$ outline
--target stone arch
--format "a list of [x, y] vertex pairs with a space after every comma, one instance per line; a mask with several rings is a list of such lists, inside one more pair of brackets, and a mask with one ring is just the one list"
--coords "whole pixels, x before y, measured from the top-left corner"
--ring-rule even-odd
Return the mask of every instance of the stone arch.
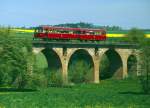
[[[77, 67], [76, 64], [74, 64], [74, 61], [72, 61], [73, 59], [77, 60], [81, 59], [85, 61], [86, 61], [86, 62], [90, 67], [91, 68], [92, 67], [91, 77], [90, 81], [94, 80], [93, 79], [93, 75], [92, 77], [94, 69], [94, 65], [93, 58], [91, 54], [95, 53], [93, 51], [93, 50], [86, 49], [80, 48], [76, 49], [73, 49], [72, 52], [68, 53], [68, 69], [70, 69], [70, 66], [72, 68], [70, 65], [75, 65], [75, 68], [73, 66], [75, 72]], [[90, 70], [87, 69], [86, 71], [88, 72]], [[70, 75], [70, 72], [69, 73]]]
[[85, 50], [92, 58], [93, 59], [92, 53], [93, 54], [95, 53], [90, 50], [92, 49], [82, 48], [74, 48], [72, 49], [68, 49], [67, 54], [68, 52], [67, 57], [68, 62], [69, 61], [71, 57], [76, 51], [81, 50]]
[[128, 53], [126, 54], [127, 58], [127, 61], [130, 56], [135, 56], [137, 60], [139, 57], [139, 51], [135, 49], [128, 50]]
[[[46, 48], [43, 47], [39, 48], [33, 48], [33, 50], [32, 50], [34, 55], [36, 56], [33, 58], [33, 61], [34, 65], [32, 66], [36, 66], [32, 68], [35, 70], [39, 70], [37, 71], [41, 70], [40, 71], [42, 70], [42, 72], [44, 68], [48, 68], [48, 65], [45, 55], [41, 52]], [[41, 64], [41, 60], [42, 58], [42, 62]]]
[[137, 76], [137, 55], [136, 54], [132, 54], [128, 56], [127, 61], [127, 71], [128, 77], [133, 77]]
[[[123, 68], [121, 67], [123, 67], [123, 63], [122, 58], [119, 52], [116, 50], [112, 48], [108, 49], [107, 49], [102, 52], [100, 58], [100, 62], [99, 60], [100, 64], [100, 71], [99, 69], [100, 75], [100, 79], [103, 79], [101, 80], [109, 78], [121, 79], [122, 77], [123, 72]], [[108, 66], [107, 68], [106, 66], [106, 73], [103, 69], [104, 67], [102, 66], [105, 66], [103, 60], [104, 61], [107, 60]], [[103, 65], [102, 63], [103, 62]]]
[[63, 49], [61, 48], [54, 48], [51, 50], [55, 51], [55, 52], [59, 58], [61, 62], [62, 65], [63, 62], [63, 58], [62, 60], [63, 53]]
[[[36, 54], [35, 60], [36, 58], [36, 63], [40, 62], [39, 63], [39, 65], [35, 68], [39, 70], [37, 71], [43, 72], [43, 74], [45, 74], [48, 80], [47, 80], [49, 84], [50, 82], [48, 81], [52, 81], [51, 78], [53, 78], [53, 74], [54, 76], [57, 75], [58, 77], [59, 73], [61, 76], [62, 72], [62, 63], [60, 57], [60, 53], [58, 49], [56, 52], [56, 49], [48, 48], [38, 48], [34, 49], [34, 53]], [[38, 56], [38, 54], [41, 54], [41, 56]], [[41, 66], [44, 65], [46, 66]], [[39, 67], [40, 66], [42, 67]]]
[[43, 48], [33, 48], [33, 50], [32, 50], [34, 54], [38, 54], [39, 53], [46, 48], [41, 47]]
[[136, 59], [137, 65], [136, 69], [137, 67], [136, 71], [137, 70], [136, 74], [139, 75], [137, 74], [141, 74], [139, 73], [138, 72], [139, 67], [140, 69], [139, 64], [140, 60], [139, 59], [139, 50], [135, 49], [118, 49], [119, 54], [120, 53], [123, 63], [123, 78], [127, 78], [128, 76], [128, 60], [131, 55], [135, 57]]
[[57, 68], [58, 70], [59, 65], [62, 69], [62, 64], [61, 59], [59, 54], [56, 50], [48, 48], [46, 48], [41, 51], [45, 56], [48, 63], [49, 68], [50, 67], [53, 68], [55, 67], [53, 66], [57, 66], [55, 68]]

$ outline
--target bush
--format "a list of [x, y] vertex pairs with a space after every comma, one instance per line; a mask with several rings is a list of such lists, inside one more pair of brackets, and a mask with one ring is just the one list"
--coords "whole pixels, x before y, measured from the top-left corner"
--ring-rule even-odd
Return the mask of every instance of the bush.
[[35, 89], [46, 88], [47, 86], [47, 80], [45, 76], [46, 75], [33, 73], [28, 79], [28, 80], [27, 84], [25, 88], [31, 89]]
[[53, 86], [62, 86], [62, 82], [61, 71], [59, 70], [53, 70], [49, 71], [51, 70], [46, 70], [46, 74], [45, 74], [47, 78], [48, 84], [48, 85]]
[[103, 57], [100, 62], [100, 69], [99, 67], [100, 71], [99, 69], [100, 73], [100, 77], [99, 75], [100, 79], [104, 80], [102, 79], [106, 79], [110, 77], [110, 70], [109, 72], [110, 63], [109, 59], [105, 53], [103, 56]]
[[150, 87], [149, 82], [150, 84], [149, 80], [146, 79], [145, 76], [141, 76], [139, 77], [142, 89], [145, 94], [146, 94], [150, 93]]
[[69, 78], [71, 82], [78, 83], [84, 83], [82, 82], [86, 83], [91, 81], [92, 79], [92, 70], [94, 69], [90, 68], [90, 66], [88, 64], [83, 61], [79, 61], [77, 62], [72, 64], [70, 68], [69, 69]]

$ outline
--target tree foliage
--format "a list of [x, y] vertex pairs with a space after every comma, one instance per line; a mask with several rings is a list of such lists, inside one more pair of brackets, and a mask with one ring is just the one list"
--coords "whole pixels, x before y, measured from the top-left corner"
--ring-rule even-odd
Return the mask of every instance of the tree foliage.
[[141, 44], [145, 43], [146, 39], [145, 40], [145, 35], [143, 31], [135, 28], [131, 29], [127, 34], [127, 37], [129, 38], [127, 38], [129, 42], [138, 44], [142, 46], [144, 46]]
[[150, 44], [150, 40], [148, 39], [146, 39], [144, 32], [138, 29], [134, 28], [132, 29], [131, 29], [127, 35], [128, 37], [128, 41], [130, 42], [138, 45], [139, 52], [140, 58], [140, 64], [139, 64], [141, 68], [137, 71], [140, 71], [141, 75], [140, 74], [140, 79], [142, 86], [143, 89], [145, 93], [149, 93], [150, 91], [150, 84], [149, 80], [150, 70], [149, 64], [150, 66], [150, 49], [149, 51], [150, 47], [149, 48]]
[[29, 54], [28, 53], [31, 49], [31, 45], [27, 45], [29, 44], [28, 40], [24, 40], [16, 39], [16, 38], [12, 36], [13, 32], [11, 32], [10, 28], [0, 28], [0, 57], [1, 55], [0, 62], [0, 84], [3, 85], [10, 86], [14, 86], [14, 85], [18, 88], [24, 88], [27, 81], [28, 71], [28, 58]]
[[99, 67], [100, 71], [99, 69], [100, 73], [100, 79], [103, 79], [101, 80], [106, 79], [110, 77], [109, 65], [110, 67], [110, 62], [106, 54], [104, 54], [103, 57], [100, 62], [100, 69]]
[[81, 22], [77, 22], [79, 23], [69, 23], [54, 25], [55, 26], [62, 27], [66, 27], [79, 28], [102, 28], [107, 30], [112, 31], [122, 30], [122, 28], [118, 26], [105, 26], [95, 25], [91, 23]]
[[79, 60], [75, 62], [70, 66], [69, 71], [69, 77], [71, 82], [76, 83], [87, 83], [91, 81], [92, 81], [92, 73], [93, 69], [89, 66], [91, 65], [88, 65], [85, 61], [81, 60]]

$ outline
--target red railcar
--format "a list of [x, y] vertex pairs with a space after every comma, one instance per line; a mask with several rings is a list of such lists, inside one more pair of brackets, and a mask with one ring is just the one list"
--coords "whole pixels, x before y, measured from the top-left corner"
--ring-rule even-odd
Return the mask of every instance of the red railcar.
[[53, 40], [53, 39], [56, 40], [56, 39], [61, 40], [94, 40], [92, 41], [96, 40], [94, 41], [106, 40], [106, 31], [103, 29], [95, 29], [79, 28], [71, 28], [59, 27], [43, 26], [39, 26], [41, 27], [37, 27], [35, 30], [34, 34], [34, 38], [46, 39]]

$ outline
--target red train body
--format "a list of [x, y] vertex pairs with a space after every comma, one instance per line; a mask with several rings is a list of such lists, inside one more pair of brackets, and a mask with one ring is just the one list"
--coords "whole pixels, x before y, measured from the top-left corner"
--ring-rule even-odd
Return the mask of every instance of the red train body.
[[34, 34], [34, 38], [47, 39], [51, 40], [55, 39], [56, 41], [56, 39], [61, 40], [91, 40], [95, 41], [93, 40], [97, 41], [106, 40], [106, 31], [102, 29], [95, 29], [79, 28], [71, 28], [57, 27], [41, 26], [42, 27], [37, 27], [35, 30]]

